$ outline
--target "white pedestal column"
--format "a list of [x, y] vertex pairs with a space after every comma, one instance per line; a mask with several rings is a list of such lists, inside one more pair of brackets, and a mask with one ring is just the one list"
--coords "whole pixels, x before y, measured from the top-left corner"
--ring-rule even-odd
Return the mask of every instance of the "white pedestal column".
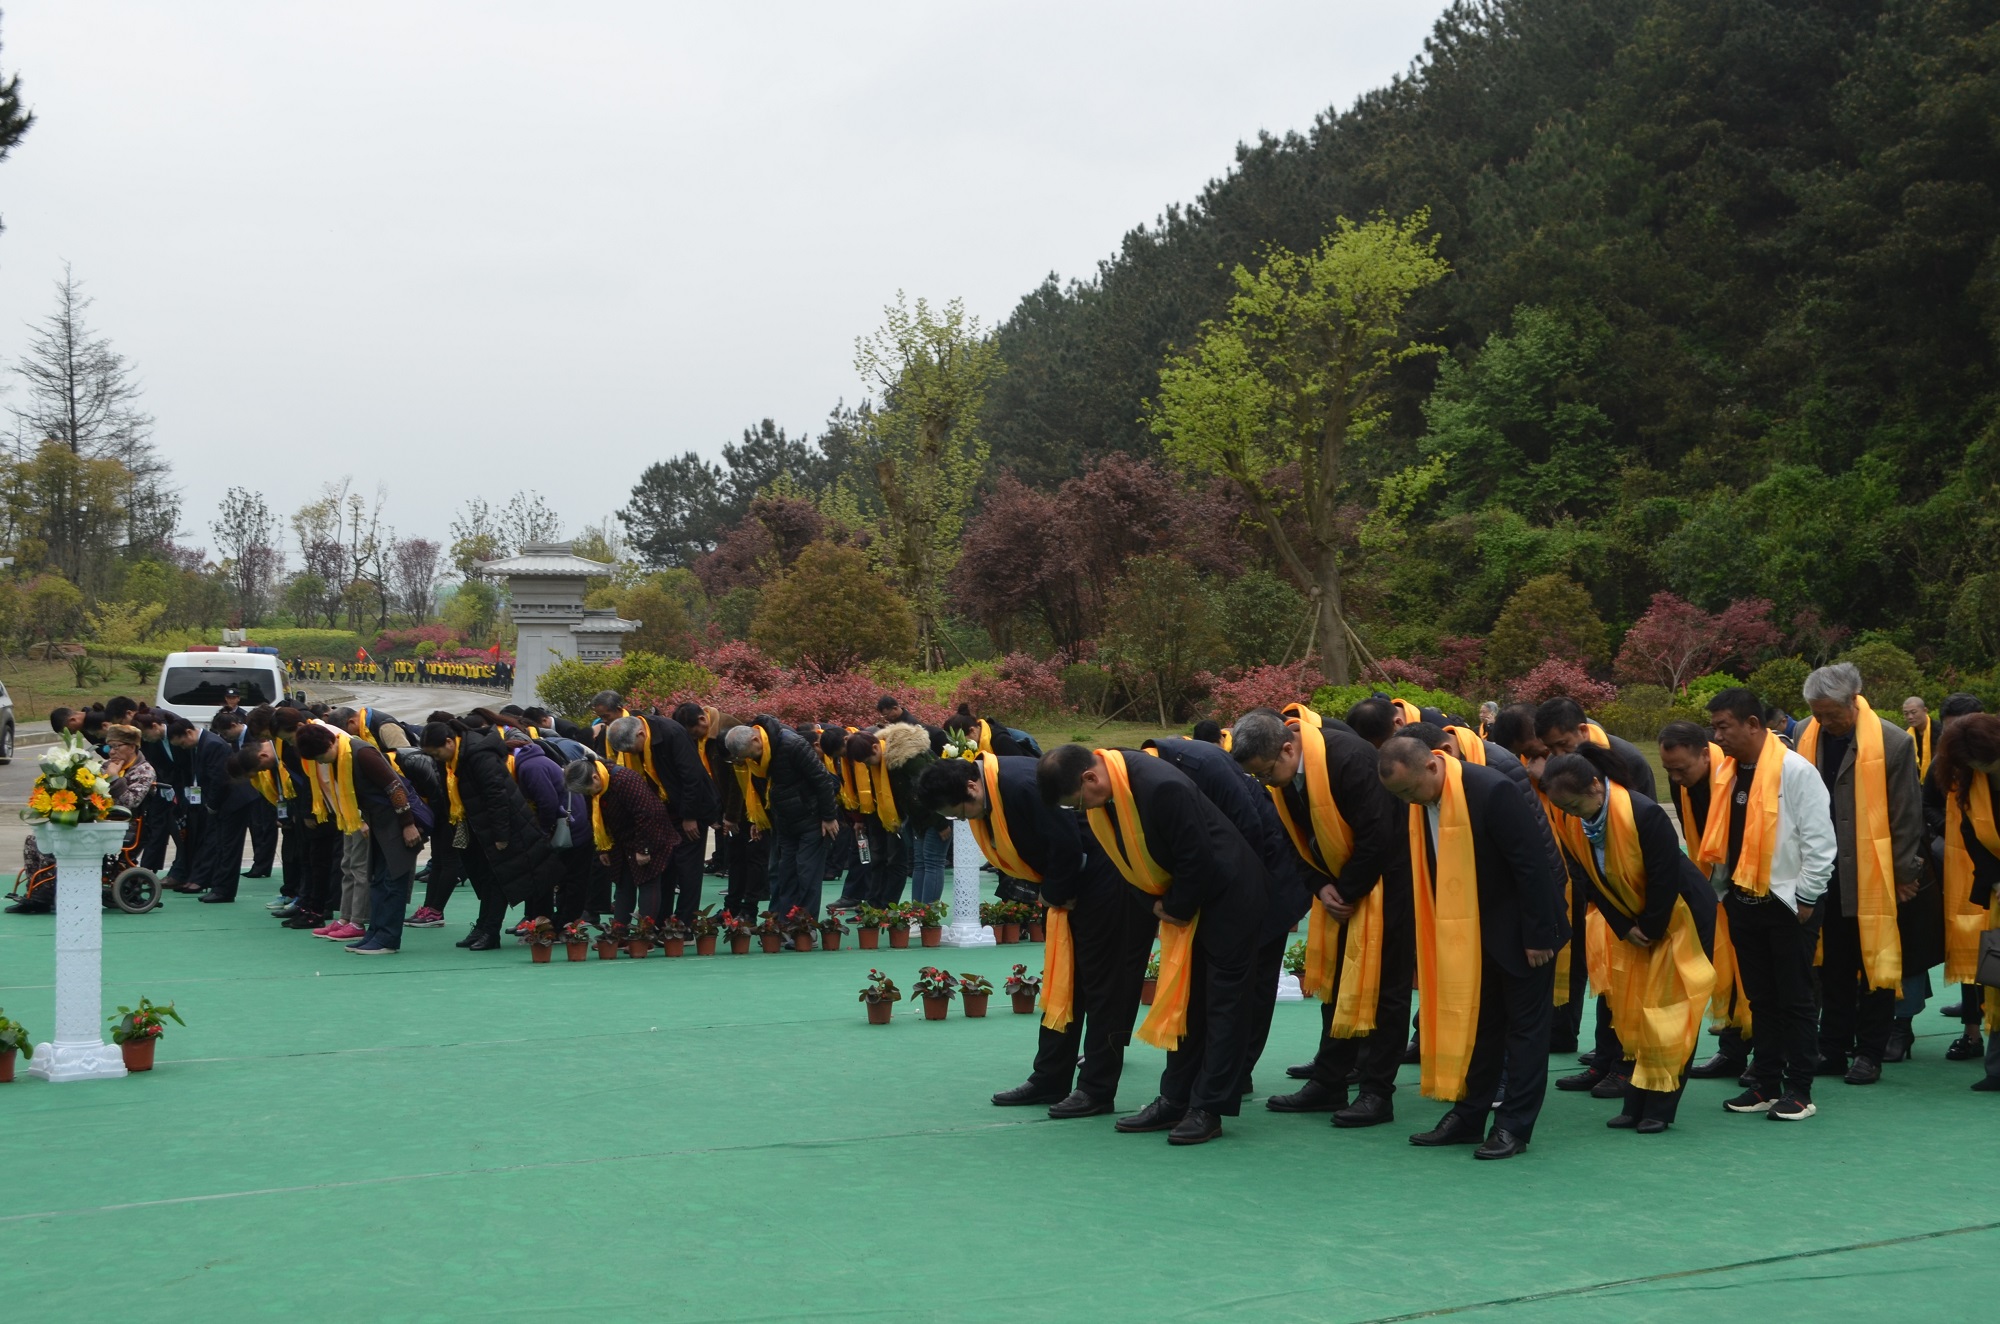
[[70, 825], [44, 824], [35, 828], [40, 849], [57, 860], [56, 957], [56, 1025], [54, 1042], [38, 1044], [28, 1066], [29, 1074], [55, 1083], [126, 1076], [119, 1047], [105, 1042], [101, 976], [102, 922], [102, 859], [120, 848], [129, 824], [123, 820]]
[[1283, 1002], [1304, 1000], [1298, 977], [1290, 973], [1280, 971], [1276, 1001]]
[[949, 921], [941, 937], [942, 946], [967, 948], [995, 946], [995, 939], [990, 929], [978, 921], [980, 866], [984, 859], [968, 823], [954, 819], [954, 856], [953, 889]]

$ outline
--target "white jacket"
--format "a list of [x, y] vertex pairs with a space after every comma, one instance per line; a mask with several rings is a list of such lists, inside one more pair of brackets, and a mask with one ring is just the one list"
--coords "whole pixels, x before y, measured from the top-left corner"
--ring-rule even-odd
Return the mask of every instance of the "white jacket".
[[[1777, 821], [1777, 842], [1771, 863], [1770, 892], [1795, 912], [1800, 905], [1815, 905], [1824, 894], [1835, 871], [1838, 855], [1838, 840], [1833, 822], [1830, 796], [1819, 771], [1795, 751], [1784, 750]], [[1727, 864], [1717, 864], [1712, 878], [1719, 891], [1729, 888]], [[1747, 792], [1749, 781], [1739, 776], [1735, 790]]]

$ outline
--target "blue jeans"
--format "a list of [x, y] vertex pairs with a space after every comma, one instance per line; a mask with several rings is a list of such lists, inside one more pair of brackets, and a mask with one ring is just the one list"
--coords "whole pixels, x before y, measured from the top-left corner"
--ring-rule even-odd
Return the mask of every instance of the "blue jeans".
[[906, 824], [903, 835], [910, 862], [911, 900], [927, 904], [941, 899], [943, 885], [943, 868], [946, 846], [945, 841], [935, 828], [920, 831]]
[[392, 876], [387, 863], [378, 851], [371, 863], [369, 920], [363, 942], [373, 947], [399, 949], [407, 907], [411, 899], [413, 874], [408, 872]]

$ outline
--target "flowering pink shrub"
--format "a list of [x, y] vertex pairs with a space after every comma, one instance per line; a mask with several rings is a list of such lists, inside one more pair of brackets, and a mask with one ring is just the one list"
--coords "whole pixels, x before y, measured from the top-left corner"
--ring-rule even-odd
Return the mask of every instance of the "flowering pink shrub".
[[[765, 712], [789, 725], [808, 720], [860, 727], [876, 722], [876, 702], [884, 691], [881, 683], [857, 671], [822, 671], [808, 662], [795, 669], [782, 667], [748, 644], [733, 641], [701, 654], [696, 661], [716, 675], [716, 682], [702, 691], [683, 689], [660, 695], [637, 686], [627, 696], [628, 703], [639, 709], [656, 708], [666, 713], [681, 702], [702, 703], [744, 721]], [[940, 725], [948, 711], [943, 704], [898, 694], [912, 714], [925, 723]]]
[[1204, 672], [1195, 676], [1195, 683], [1208, 690], [1207, 712], [1218, 721], [1230, 723], [1252, 708], [1263, 707], [1278, 709], [1292, 702], [1309, 702], [1316, 687], [1323, 682], [1318, 659], [1307, 658], [1294, 663], [1250, 668], [1231, 680]]
[[749, 643], [741, 641], [728, 641], [713, 649], [699, 654], [694, 660], [723, 680], [736, 682], [752, 691], [767, 691], [783, 683], [786, 673], [779, 665]]
[[1452, 690], [1463, 690], [1482, 670], [1486, 640], [1475, 636], [1443, 636], [1438, 639], [1438, 655], [1434, 657], [1421, 655], [1414, 660], [1435, 672], [1441, 687]]
[[1436, 671], [1418, 662], [1394, 657], [1378, 659], [1368, 670], [1371, 677], [1391, 683], [1406, 682], [1424, 689], [1439, 689], [1439, 677]]
[[952, 697], [952, 705], [966, 705], [974, 715], [989, 718], [1015, 719], [1070, 711], [1065, 699], [1061, 656], [1045, 663], [1019, 651], [1008, 655], [993, 671], [977, 670], [960, 681]]
[[1513, 684], [1511, 697], [1517, 702], [1540, 703], [1551, 698], [1565, 696], [1572, 698], [1587, 711], [1614, 702], [1618, 694], [1617, 686], [1609, 683], [1593, 680], [1579, 663], [1551, 657], [1542, 662]]
[[434, 650], [444, 652], [463, 647], [461, 635], [449, 627], [435, 624], [423, 626], [382, 631], [377, 637], [371, 651], [379, 658], [412, 652], [419, 643], [429, 642]]

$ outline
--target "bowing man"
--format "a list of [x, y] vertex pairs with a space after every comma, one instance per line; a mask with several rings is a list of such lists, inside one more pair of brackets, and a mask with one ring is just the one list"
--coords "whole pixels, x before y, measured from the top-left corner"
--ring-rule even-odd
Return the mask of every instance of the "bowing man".
[[1672, 820], [1656, 803], [1622, 785], [1623, 762], [1602, 747], [1582, 745], [1573, 753], [1555, 756], [1543, 767], [1542, 791], [1559, 811], [1556, 827], [1575, 887], [1608, 922], [1608, 998], [1614, 1027], [1630, 1067], [1621, 1112], [1607, 1122], [1609, 1127], [1656, 1135], [1672, 1124], [1716, 978], [1711, 964], [1716, 900], [1710, 881], [1681, 848]]
[[997, 1106], [1048, 1105], [1048, 1116], [1059, 1120], [1111, 1113], [1139, 1001], [1140, 983], [1153, 938], [1154, 918], [1134, 890], [1126, 886], [1073, 812], [1049, 807], [1040, 797], [1034, 758], [982, 754], [975, 760], [934, 760], [920, 775], [916, 796], [930, 811], [967, 822], [983, 855], [1000, 873], [1037, 886], [1048, 909], [1042, 990], [1043, 1012], [1034, 1064], [1027, 1082], [991, 1096]]
[[1153, 1008], [1137, 1036], [1169, 1052], [1158, 1098], [1139, 1112], [1116, 1123], [1126, 1133], [1167, 1130], [1172, 1145], [1202, 1144], [1222, 1134], [1221, 1117], [1238, 1115], [1251, 971], [1272, 884], [1255, 848], [1183, 772], [1161, 759], [1119, 749], [1094, 750], [1071, 743], [1049, 752], [1037, 766], [1038, 785], [1045, 803], [1083, 810], [1092, 836], [1127, 882], [1153, 898], [1153, 912], [1160, 922], [1161, 964]]
[[[1407, 805], [1420, 1002], [1421, 1092], [1454, 1105], [1434, 1129], [1410, 1137], [1420, 1147], [1476, 1143], [1476, 1158], [1507, 1159], [1527, 1149], [1546, 1092], [1555, 951], [1569, 938], [1560, 877], [1555, 875], [1524, 797], [1506, 774], [1427, 749], [1417, 738], [1395, 737], [1384, 743], [1378, 755], [1381, 782]], [[1505, 1098], [1493, 1116], [1493, 1131], [1482, 1139], [1483, 1125], [1499, 1087], [1504, 1064], [1507, 1074]]]

